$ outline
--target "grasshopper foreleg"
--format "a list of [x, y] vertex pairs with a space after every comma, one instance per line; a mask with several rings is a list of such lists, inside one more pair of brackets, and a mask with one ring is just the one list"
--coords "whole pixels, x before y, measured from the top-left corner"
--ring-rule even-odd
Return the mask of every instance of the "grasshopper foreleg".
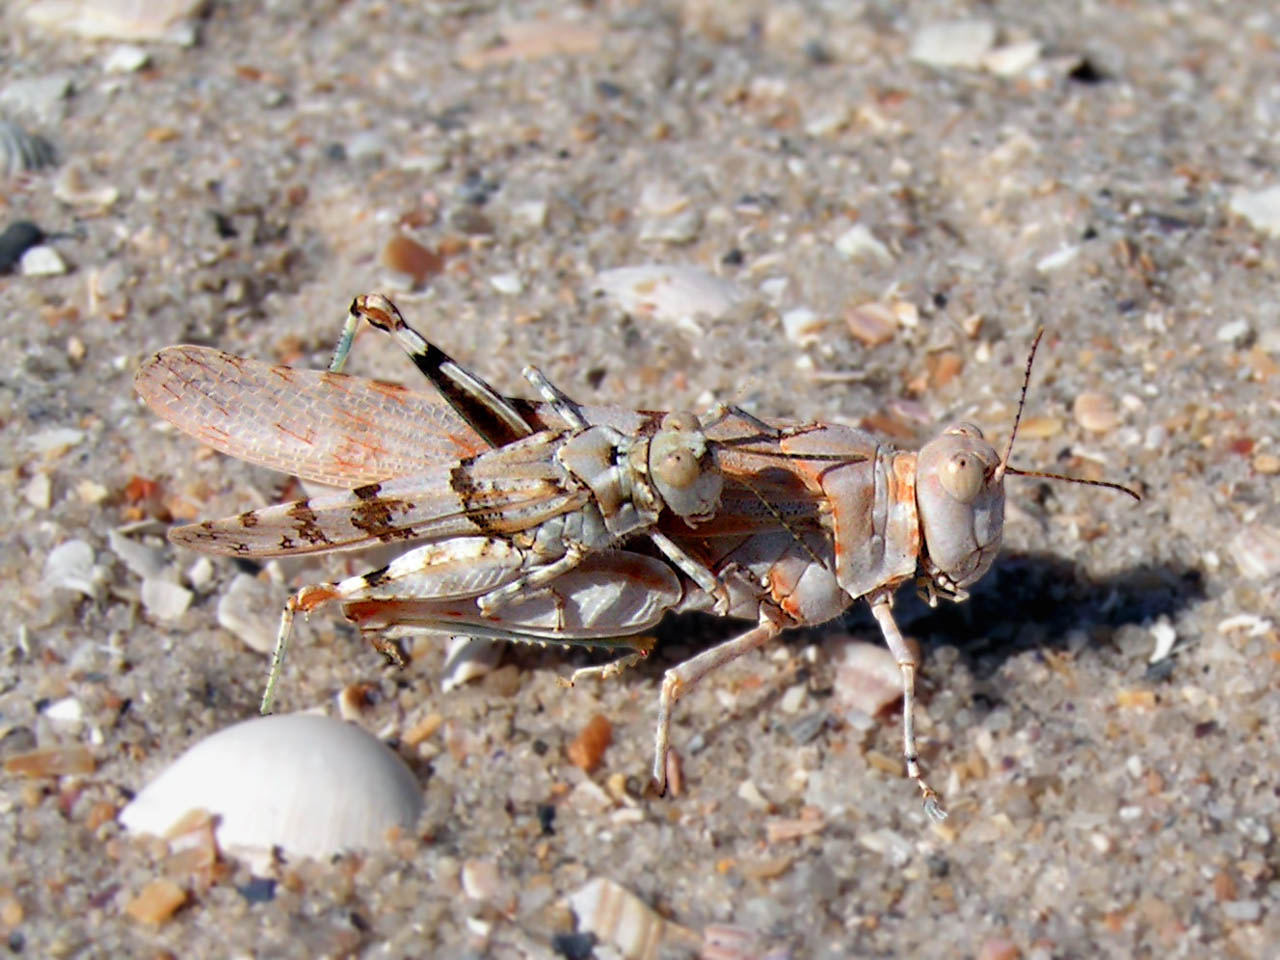
[[901, 672], [903, 688], [903, 748], [907, 774], [917, 785], [921, 791], [926, 813], [935, 821], [946, 819], [946, 813], [941, 804], [937, 793], [927, 784], [921, 773], [914, 729], [914, 683], [917, 664], [914, 656], [902, 635], [892, 615], [892, 588], [885, 588], [875, 592], [868, 598], [872, 614], [879, 625], [889, 650], [894, 656]]

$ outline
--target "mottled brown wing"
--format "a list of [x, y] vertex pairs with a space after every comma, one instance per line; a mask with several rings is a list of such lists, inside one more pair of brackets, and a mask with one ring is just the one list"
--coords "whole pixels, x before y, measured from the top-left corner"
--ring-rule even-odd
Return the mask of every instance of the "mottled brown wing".
[[477, 454], [488, 448], [481, 438], [437, 396], [378, 381], [327, 372], [271, 365], [201, 346], [181, 345], [166, 348], [144, 362], [135, 377], [135, 389], [155, 413], [196, 439], [228, 455], [315, 481], [348, 488], [423, 472], [427, 468]]

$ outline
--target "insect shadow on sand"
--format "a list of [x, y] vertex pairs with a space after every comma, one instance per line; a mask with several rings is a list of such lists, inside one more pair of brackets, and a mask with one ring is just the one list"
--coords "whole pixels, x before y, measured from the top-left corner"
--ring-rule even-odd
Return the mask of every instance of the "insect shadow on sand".
[[[1186, 606], [1204, 597], [1202, 575], [1197, 569], [1169, 564], [1144, 564], [1098, 577], [1087, 576], [1078, 566], [1060, 556], [1041, 552], [1006, 552], [996, 562], [986, 578], [972, 588], [968, 603], [930, 609], [914, 598], [903, 596], [901, 609], [909, 630], [924, 643], [948, 642], [960, 649], [980, 678], [993, 674], [1010, 658], [1030, 649], [1066, 650], [1078, 645], [1082, 631], [1089, 639], [1088, 648], [1101, 651], [1130, 627], [1145, 628], [1161, 616], [1176, 617]], [[1118, 641], [1124, 659], [1137, 654]], [[1149, 654], [1149, 637], [1141, 654]]]
[[[994, 679], [1008, 660], [1032, 650], [1066, 651], [1079, 646], [1081, 635], [1087, 638], [1086, 648], [1119, 673], [1131, 673], [1134, 662], [1143, 663], [1146, 683], [1166, 681], [1177, 660], [1171, 657], [1149, 668], [1144, 665], [1152, 643], [1147, 627], [1163, 615], [1172, 619], [1205, 595], [1201, 571], [1186, 566], [1144, 564], [1102, 576], [1090, 576], [1069, 560], [1050, 553], [1009, 551], [1001, 555], [985, 578], [971, 588], [969, 601], [930, 608], [907, 586], [898, 591], [895, 607], [907, 633], [921, 642], [925, 688], [936, 691], [947, 686], [948, 676], [930, 669], [931, 653], [943, 644], [959, 650], [959, 664], [971, 674], [975, 705], [989, 710], [1004, 700]], [[671, 660], [695, 654], [733, 635], [736, 622], [697, 613], [667, 617], [654, 632], [658, 641], [655, 654], [610, 682], [659, 683]], [[698, 727], [702, 742], [713, 743], [745, 718], [768, 714], [786, 689], [799, 680], [798, 671], [784, 671], [737, 711]], [[781, 641], [798, 653], [804, 646], [843, 630], [876, 643], [879, 631], [867, 610], [860, 604], [833, 622], [789, 632]], [[533, 659], [541, 669], [565, 669], [566, 651], [529, 651], [516, 656]], [[831, 686], [814, 677], [808, 683], [820, 702]], [[588, 662], [594, 655], [583, 651], [567, 655], [570, 662]]]

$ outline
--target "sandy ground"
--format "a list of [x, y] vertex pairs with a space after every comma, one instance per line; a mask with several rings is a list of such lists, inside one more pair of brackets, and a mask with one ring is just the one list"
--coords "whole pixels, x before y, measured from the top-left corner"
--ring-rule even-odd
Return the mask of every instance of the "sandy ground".
[[[593, 944], [564, 898], [601, 877], [653, 907], [654, 956], [1267, 957], [1280, 935], [1277, 603], [1280, 561], [1278, 242], [1231, 206], [1278, 182], [1280, 18], [1268, 3], [764, 3], [436, 4], [214, 3], [193, 46], [141, 43], [150, 63], [136, 70], [118, 45], [28, 23], [21, 2], [0, 12], [0, 111], [55, 145], [61, 164], [0, 185], [0, 216], [53, 231], [66, 273], [0, 276], [3, 604], [9, 616], [0, 679], [0, 932], [21, 956], [623, 956], [606, 933]], [[722, 671], [682, 704], [673, 736], [684, 757], [684, 792], [664, 799], [642, 795], [661, 671], [733, 626], [693, 617], [664, 625], [656, 656], [613, 682], [562, 691], [555, 679], [590, 657], [567, 650], [517, 652], [486, 678], [444, 696], [436, 646], [403, 672], [388, 667], [333, 615], [312, 617], [286, 670], [281, 709], [329, 708], [348, 683], [372, 685], [362, 724], [396, 742], [427, 797], [423, 819], [388, 852], [288, 868], [270, 897], [242, 865], [196, 866], [125, 836], [113, 816], [164, 764], [203, 736], [254, 714], [266, 659], [216, 623], [217, 604], [242, 567], [173, 550], [162, 538], [170, 518], [220, 517], [278, 500], [292, 489], [282, 476], [210, 453], [158, 421], [130, 391], [137, 363], [165, 344], [195, 341], [266, 361], [323, 367], [354, 293], [389, 291], [417, 325], [506, 391], [528, 394], [519, 367], [536, 361], [575, 398], [633, 406], [698, 408], [726, 399], [763, 414], [869, 425], [910, 446], [959, 415], [1005, 442], [1033, 329], [1046, 325], [1016, 463], [1138, 485], [1142, 504], [1093, 488], [1011, 478], [1005, 552], [966, 605], [930, 610], [903, 592], [899, 620], [921, 644], [924, 759], [952, 814], [932, 828], [897, 765], [898, 723], [892, 710], [869, 725], [840, 705], [832, 675], [849, 637], [876, 640], [870, 616], [853, 604], [847, 623], [801, 632]], [[601, 270], [646, 262], [698, 266], [738, 285], [744, 299], [717, 319], [628, 313], [591, 290]], [[956, 66], [919, 63], [909, 55], [925, 26], [974, 15], [996, 26], [994, 58], [959, 50]], [[126, 524], [192, 597], [184, 613], [149, 602], [107, 533]], [[399, 232], [446, 256], [420, 288], [385, 264], [384, 247]], [[614, 741], [590, 776], [565, 760], [565, 747], [596, 713], [611, 721]], [[416, 374], [390, 342], [362, 337], [351, 370], [412, 383]], [[292, 585], [363, 565], [263, 573], [255, 613], [269, 625]], [[97, 566], [83, 592], [54, 584], [50, 551], [78, 539]], [[146, 924], [136, 898], [159, 878], [177, 885], [185, 904]], [[81, 773], [27, 777], [23, 758], [57, 748]]]

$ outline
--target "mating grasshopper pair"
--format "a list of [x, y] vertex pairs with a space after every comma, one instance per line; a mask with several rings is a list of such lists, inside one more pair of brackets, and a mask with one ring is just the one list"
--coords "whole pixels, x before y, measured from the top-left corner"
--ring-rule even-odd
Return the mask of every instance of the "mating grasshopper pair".
[[[996, 558], [1002, 535], [1005, 473], [1053, 476], [1009, 467], [1013, 435], [1002, 458], [971, 424], [954, 424], [916, 453], [897, 450], [852, 427], [765, 421], [729, 407], [705, 417], [577, 405], [531, 367], [524, 373], [544, 398], [540, 404], [505, 398], [411, 329], [386, 297], [357, 297], [330, 371], [293, 370], [190, 345], [167, 348], [143, 364], [135, 387], [155, 412], [212, 447], [246, 460], [348, 490], [175, 529], [172, 541], [205, 552], [250, 558], [344, 550], [384, 543], [415, 544], [384, 568], [335, 583], [304, 587], [286, 605], [263, 707], [268, 710], [294, 615], [334, 600], [381, 652], [399, 660], [394, 638], [424, 630], [509, 640], [629, 649], [620, 661], [574, 674], [607, 673], [648, 653], [651, 641], [642, 635], [669, 611], [702, 610], [756, 621], [751, 629], [668, 670], [661, 687], [653, 766], [654, 786], [663, 791], [674, 702], [705, 675], [791, 627], [828, 621], [864, 596], [902, 672], [904, 756], [931, 817], [946, 815], [919, 769], [913, 726], [915, 660], [891, 615], [892, 594], [914, 575], [924, 598], [961, 600]], [[361, 320], [392, 334], [437, 389], [439, 396], [338, 373]]]

